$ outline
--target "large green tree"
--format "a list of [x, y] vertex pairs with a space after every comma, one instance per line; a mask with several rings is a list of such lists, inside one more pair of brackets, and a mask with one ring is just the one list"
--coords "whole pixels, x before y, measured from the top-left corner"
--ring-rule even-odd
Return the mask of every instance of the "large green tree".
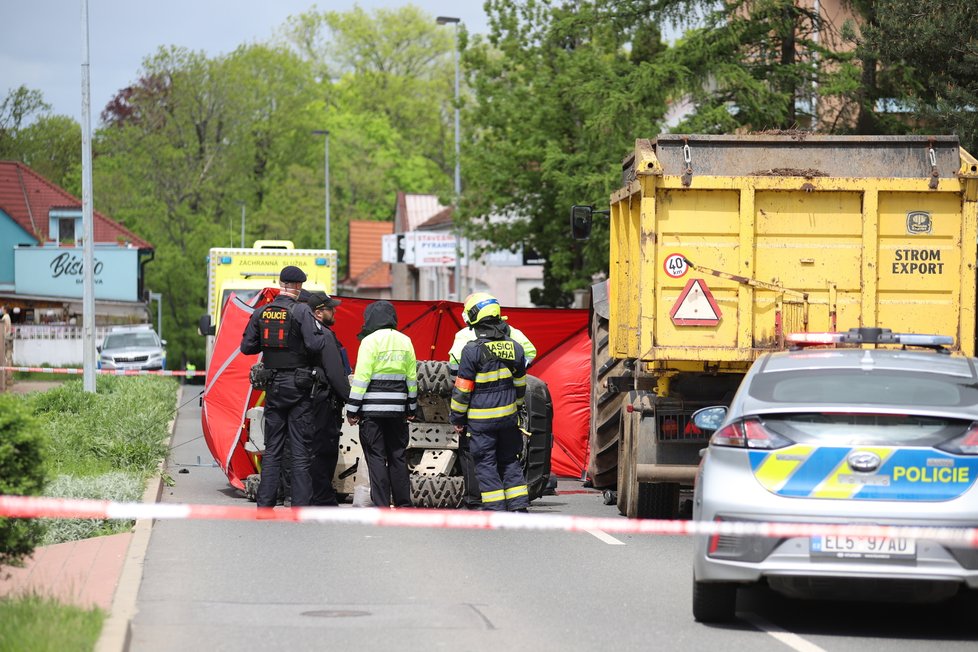
[[869, 4], [874, 19], [863, 31], [865, 38], [860, 45], [881, 63], [884, 70], [905, 70], [894, 82], [890, 97], [896, 105], [904, 104], [912, 110], [918, 129], [956, 134], [964, 147], [973, 153], [978, 151], [978, 13], [972, 3], [958, 0], [862, 0]]
[[658, 26], [643, 15], [622, 13], [618, 2], [593, 0], [569, 3], [493, 0], [485, 3], [491, 30], [488, 39], [467, 43], [464, 58], [471, 98], [466, 103], [464, 120], [462, 226], [469, 235], [503, 246], [527, 245], [546, 256], [544, 290], [532, 296], [537, 305], [567, 305], [572, 289], [587, 285], [593, 272], [607, 267], [608, 230], [599, 228], [584, 246], [571, 240], [567, 218], [571, 204], [590, 203], [603, 205], [620, 176], [620, 161], [638, 138], [654, 137], [662, 128], [669, 81], [678, 71], [665, 61]]
[[40, 91], [21, 86], [10, 91], [0, 103], [0, 159], [19, 160], [46, 178], [76, 195], [80, 195], [80, 168], [81, 128], [72, 118], [52, 114]]

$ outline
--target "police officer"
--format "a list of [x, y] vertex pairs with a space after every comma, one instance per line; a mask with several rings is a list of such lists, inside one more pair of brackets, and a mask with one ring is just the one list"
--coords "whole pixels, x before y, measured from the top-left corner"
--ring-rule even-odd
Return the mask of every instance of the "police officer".
[[352, 425], [359, 424], [359, 434], [368, 470], [372, 504], [378, 507], [412, 507], [410, 481], [406, 458], [408, 431], [406, 420], [414, 420], [417, 407], [417, 363], [413, 345], [409, 337], [397, 330], [397, 315], [392, 303], [380, 300], [369, 304], [364, 311], [364, 325], [357, 338], [361, 340], [347, 408], [348, 422]]
[[468, 434], [480, 490], [483, 509], [495, 511], [503, 510], [525, 512], [529, 504], [527, 483], [518, 459], [523, 440], [518, 424], [518, 410], [523, 401], [526, 385], [524, 352], [521, 345], [508, 336], [508, 328], [501, 318], [499, 304], [494, 297], [469, 297], [464, 306], [468, 321], [477, 338], [465, 345], [459, 360], [459, 368], [451, 402], [450, 420], [461, 438]]
[[[464, 504], [467, 509], [481, 509], [481, 496], [475, 470], [475, 462], [469, 446], [470, 436], [460, 436], [458, 443], [459, 461], [464, 483]], [[475, 332], [469, 321], [468, 311], [463, 308], [462, 317], [466, 325], [456, 333], [449, 354], [449, 367], [452, 374], [457, 375], [459, 363], [464, 345], [477, 338]], [[536, 356], [537, 350], [523, 332], [507, 323], [507, 335], [522, 346], [527, 368]], [[470, 294], [463, 305], [470, 306], [486, 301], [485, 305], [498, 304], [498, 300], [488, 293], [481, 292]], [[507, 317], [501, 317], [505, 321]]]
[[273, 372], [266, 390], [265, 421], [265, 451], [262, 459], [261, 480], [257, 497], [258, 507], [275, 507], [287, 436], [290, 445], [292, 472], [292, 506], [306, 506], [311, 504], [312, 488], [310, 469], [313, 431], [311, 394], [316, 378], [313, 364], [326, 343], [321, 324], [314, 317], [308, 305], [296, 301], [306, 276], [297, 266], [285, 266], [279, 276], [280, 293], [273, 301], [253, 313], [244, 331], [240, 348], [243, 354], [262, 353], [265, 368]]
[[315, 432], [312, 447], [312, 483], [313, 489], [312, 504], [316, 506], [334, 506], [338, 504], [335, 489], [332, 483], [339, 455], [339, 443], [343, 414], [343, 407], [350, 395], [349, 370], [344, 347], [330, 328], [335, 322], [335, 308], [342, 302], [323, 292], [313, 292], [308, 294], [307, 302], [322, 327], [326, 341], [317, 364], [323, 380], [313, 400]]

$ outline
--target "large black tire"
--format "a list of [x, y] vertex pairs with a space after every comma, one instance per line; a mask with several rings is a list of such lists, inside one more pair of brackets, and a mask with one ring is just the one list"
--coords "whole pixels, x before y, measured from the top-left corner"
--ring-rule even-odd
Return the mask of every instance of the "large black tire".
[[443, 476], [429, 477], [412, 474], [411, 483], [412, 503], [414, 507], [449, 509], [455, 509], [461, 506], [464, 492], [462, 476]]
[[640, 483], [638, 489], [637, 518], [668, 519], [673, 519], [678, 516], [679, 508], [680, 485], [672, 483]]
[[618, 480], [619, 444], [619, 433], [621, 422], [621, 408], [623, 404], [623, 393], [608, 392], [605, 382], [609, 376], [623, 375], [623, 361], [609, 356], [609, 329], [608, 320], [594, 312], [591, 324], [592, 347], [591, 362], [591, 404], [589, 436], [590, 456], [588, 463], [588, 473], [595, 488], [616, 488]]
[[704, 623], [720, 623], [735, 620], [737, 585], [732, 583], [709, 583], [699, 582], [694, 579], [693, 584], [693, 614], [696, 621]]
[[545, 382], [533, 376], [527, 375], [525, 401], [527, 413], [527, 428], [531, 433], [523, 458], [523, 469], [527, 482], [529, 501], [542, 497], [550, 478], [551, 468], [553, 406], [549, 390]]
[[417, 362], [417, 381], [419, 394], [431, 394], [447, 398], [451, 397], [454, 380], [451, 375], [448, 363], [441, 361], [426, 360]]

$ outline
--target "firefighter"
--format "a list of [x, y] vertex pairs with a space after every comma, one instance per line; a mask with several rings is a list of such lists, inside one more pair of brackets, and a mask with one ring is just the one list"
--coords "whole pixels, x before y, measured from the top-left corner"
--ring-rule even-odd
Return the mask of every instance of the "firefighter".
[[459, 360], [459, 367], [451, 402], [450, 421], [461, 438], [468, 436], [481, 495], [482, 508], [486, 510], [526, 512], [529, 502], [527, 484], [518, 457], [523, 441], [522, 434], [518, 426], [518, 411], [523, 402], [526, 385], [525, 356], [521, 345], [508, 336], [508, 327], [502, 319], [498, 301], [490, 295], [468, 297], [464, 307], [467, 321], [474, 330], [476, 338], [465, 345]]
[[[464, 487], [463, 501], [466, 508], [472, 510], [481, 509], [481, 496], [475, 470], [475, 462], [469, 446], [469, 436], [459, 436], [458, 452]], [[461, 354], [465, 345], [476, 338], [475, 331], [469, 321], [467, 310], [462, 310], [462, 318], [466, 325], [455, 334], [449, 357], [449, 367], [452, 374], [457, 375]], [[523, 332], [507, 323], [507, 335], [522, 346], [528, 367], [536, 356], [537, 350]], [[481, 292], [469, 294], [464, 305], [471, 305], [480, 301], [499, 302], [491, 294]], [[505, 321], [507, 317], [500, 316]]]
[[287, 438], [290, 444], [292, 476], [292, 506], [307, 506], [311, 504], [312, 488], [310, 469], [313, 431], [311, 394], [317, 381], [314, 365], [326, 342], [322, 326], [316, 319], [308, 305], [296, 301], [306, 276], [299, 267], [285, 266], [279, 276], [280, 293], [274, 300], [252, 314], [243, 334], [240, 349], [243, 354], [263, 353], [262, 360], [269, 378], [267, 383], [265, 413], [265, 449], [262, 460], [261, 479], [257, 496], [258, 507], [275, 507]]
[[371, 502], [378, 507], [412, 507], [410, 479], [406, 458], [408, 439], [407, 421], [414, 421], [417, 408], [417, 364], [413, 344], [408, 336], [398, 331], [396, 310], [390, 302], [381, 300], [369, 304], [364, 311], [364, 325], [357, 337], [361, 340], [347, 408], [348, 423], [359, 426], [359, 435], [369, 475]]
[[313, 489], [312, 504], [318, 506], [334, 506], [338, 504], [335, 489], [332, 483], [339, 455], [339, 443], [343, 414], [343, 407], [350, 395], [349, 370], [344, 348], [330, 327], [335, 323], [335, 308], [342, 302], [323, 292], [313, 292], [308, 294], [306, 301], [322, 326], [326, 340], [318, 365], [323, 379], [314, 398], [314, 420], [315, 434], [313, 439], [311, 468]]

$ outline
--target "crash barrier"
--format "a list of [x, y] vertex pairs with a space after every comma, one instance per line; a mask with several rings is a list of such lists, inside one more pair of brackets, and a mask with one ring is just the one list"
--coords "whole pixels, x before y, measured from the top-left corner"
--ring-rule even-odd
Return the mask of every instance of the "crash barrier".
[[[171, 376], [184, 376], [192, 378], [198, 375], [202, 377], [206, 377], [206, 370], [158, 370], [96, 369], [94, 373], [105, 375], [127, 376], [146, 375]], [[61, 368], [39, 367], [7, 366], [1, 366], [0, 371], [30, 372], [54, 374], [82, 375], [85, 371], [81, 368]]]
[[875, 537], [922, 539], [959, 546], [978, 547], [978, 528], [891, 526], [860, 524], [777, 523], [633, 519], [525, 513], [423, 509], [340, 508], [331, 507], [261, 508], [252, 506], [146, 503], [122, 503], [109, 501], [22, 496], [0, 496], [0, 516], [21, 518], [154, 519], [241, 520], [271, 520], [390, 527], [587, 532], [596, 531], [621, 534], [755, 536], [780, 538], [824, 536]]

